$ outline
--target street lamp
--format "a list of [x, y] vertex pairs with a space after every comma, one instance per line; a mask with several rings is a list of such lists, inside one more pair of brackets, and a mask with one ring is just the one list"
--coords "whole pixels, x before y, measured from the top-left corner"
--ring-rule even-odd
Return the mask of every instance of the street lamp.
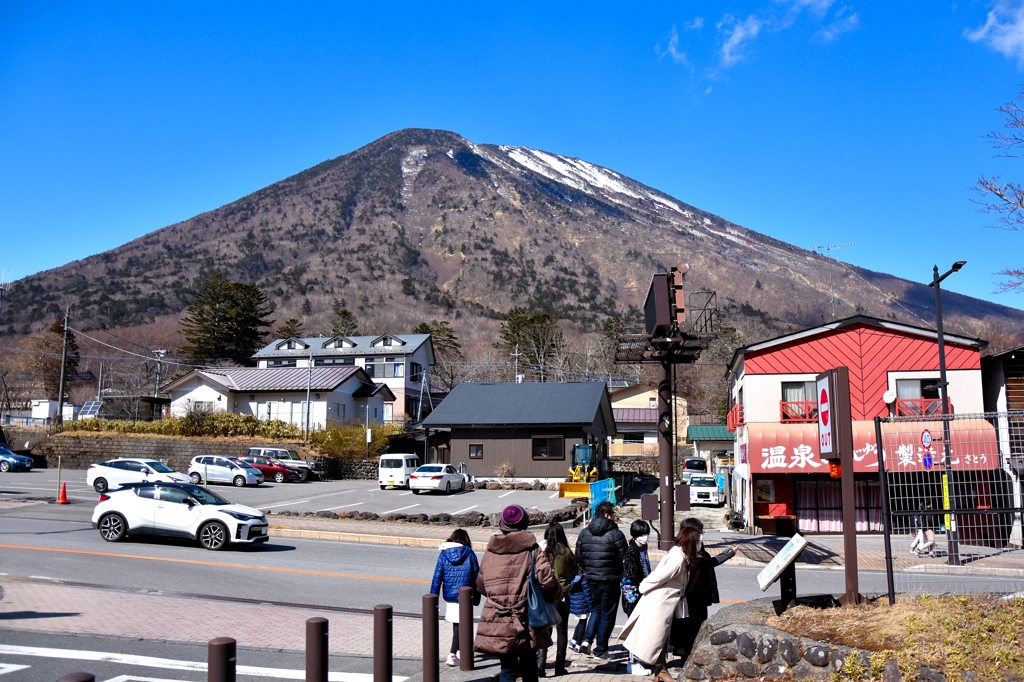
[[958, 538], [956, 523], [955, 488], [951, 489], [951, 453], [948, 388], [944, 342], [940, 283], [951, 274], [962, 269], [967, 261], [956, 261], [950, 270], [940, 276], [938, 266], [933, 267], [933, 281], [928, 285], [935, 288], [937, 315], [936, 319], [940, 372], [939, 387], [941, 402], [941, 411], [943, 424], [944, 464], [943, 476], [944, 509], [951, 512], [947, 526], [948, 560], [949, 565], [960, 565]]

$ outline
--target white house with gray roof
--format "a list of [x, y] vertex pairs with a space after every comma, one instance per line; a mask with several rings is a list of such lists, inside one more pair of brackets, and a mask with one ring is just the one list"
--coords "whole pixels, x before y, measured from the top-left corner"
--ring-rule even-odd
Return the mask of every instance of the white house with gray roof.
[[384, 409], [392, 411], [384, 416], [384, 421], [391, 421], [403, 415], [414, 420], [428, 412], [430, 391], [429, 377], [435, 362], [431, 336], [427, 334], [398, 335], [386, 334], [378, 336], [345, 336], [277, 339], [252, 356], [260, 369], [281, 368], [306, 368], [312, 363], [315, 368], [338, 367], [360, 367], [375, 382], [385, 384], [395, 396], [395, 401]]
[[261, 419], [276, 419], [302, 427], [306, 426], [308, 409], [310, 429], [316, 430], [324, 428], [328, 421], [383, 422], [395, 400], [395, 394], [382, 382], [374, 382], [361, 367], [349, 365], [294, 368], [240, 368], [209, 370], [195, 370], [167, 385], [164, 390], [171, 397], [171, 415], [180, 417], [195, 409], [211, 412], [228, 412], [241, 415], [254, 415]]

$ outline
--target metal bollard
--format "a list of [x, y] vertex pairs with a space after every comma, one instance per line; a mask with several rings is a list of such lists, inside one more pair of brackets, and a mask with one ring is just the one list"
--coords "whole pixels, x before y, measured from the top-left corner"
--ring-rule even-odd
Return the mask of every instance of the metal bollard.
[[393, 664], [392, 615], [393, 610], [391, 605], [378, 605], [374, 607], [373, 624], [373, 682], [392, 682]]
[[328, 678], [328, 620], [321, 617], [315, 617], [306, 620], [306, 682], [327, 682]]
[[236, 682], [236, 640], [227, 637], [214, 638], [208, 642], [208, 682]]
[[67, 673], [56, 680], [59, 682], [95, 682], [95, 676], [89, 673], [83, 672]]
[[438, 654], [439, 648], [439, 599], [437, 594], [427, 594], [422, 596], [422, 632], [423, 682], [438, 682], [440, 665]]
[[472, 600], [474, 589], [468, 585], [459, 589], [459, 658], [461, 671], [471, 671], [475, 670], [473, 649], [474, 629], [473, 605]]

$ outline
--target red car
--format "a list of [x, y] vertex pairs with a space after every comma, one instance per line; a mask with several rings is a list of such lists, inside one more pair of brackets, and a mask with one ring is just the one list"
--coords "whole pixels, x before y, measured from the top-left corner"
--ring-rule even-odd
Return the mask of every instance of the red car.
[[297, 471], [279, 464], [268, 458], [261, 456], [241, 456], [243, 457], [233, 458], [246, 463], [256, 468], [263, 474], [265, 479], [272, 480], [277, 483], [282, 483], [288, 481], [298, 481], [302, 479], [301, 474]]

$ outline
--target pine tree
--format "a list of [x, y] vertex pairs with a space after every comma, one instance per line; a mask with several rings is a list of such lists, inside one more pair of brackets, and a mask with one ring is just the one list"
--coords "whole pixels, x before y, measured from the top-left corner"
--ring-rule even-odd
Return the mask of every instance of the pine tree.
[[302, 338], [305, 332], [304, 331], [302, 323], [297, 318], [290, 318], [280, 327], [278, 329], [276, 333], [278, 338], [284, 339], [291, 338]]
[[259, 330], [273, 324], [274, 320], [266, 319], [273, 309], [266, 296], [257, 286], [230, 281], [221, 274], [216, 274], [208, 279], [192, 304], [187, 307], [185, 316], [181, 322], [183, 335], [188, 343], [178, 347], [179, 351], [194, 360], [229, 359], [240, 364], [251, 364], [251, 356], [261, 348], [269, 332]]
[[336, 303], [334, 307], [334, 314], [332, 321], [331, 334], [334, 336], [352, 336], [358, 334], [358, 321], [353, 313], [345, 307], [343, 303]]

